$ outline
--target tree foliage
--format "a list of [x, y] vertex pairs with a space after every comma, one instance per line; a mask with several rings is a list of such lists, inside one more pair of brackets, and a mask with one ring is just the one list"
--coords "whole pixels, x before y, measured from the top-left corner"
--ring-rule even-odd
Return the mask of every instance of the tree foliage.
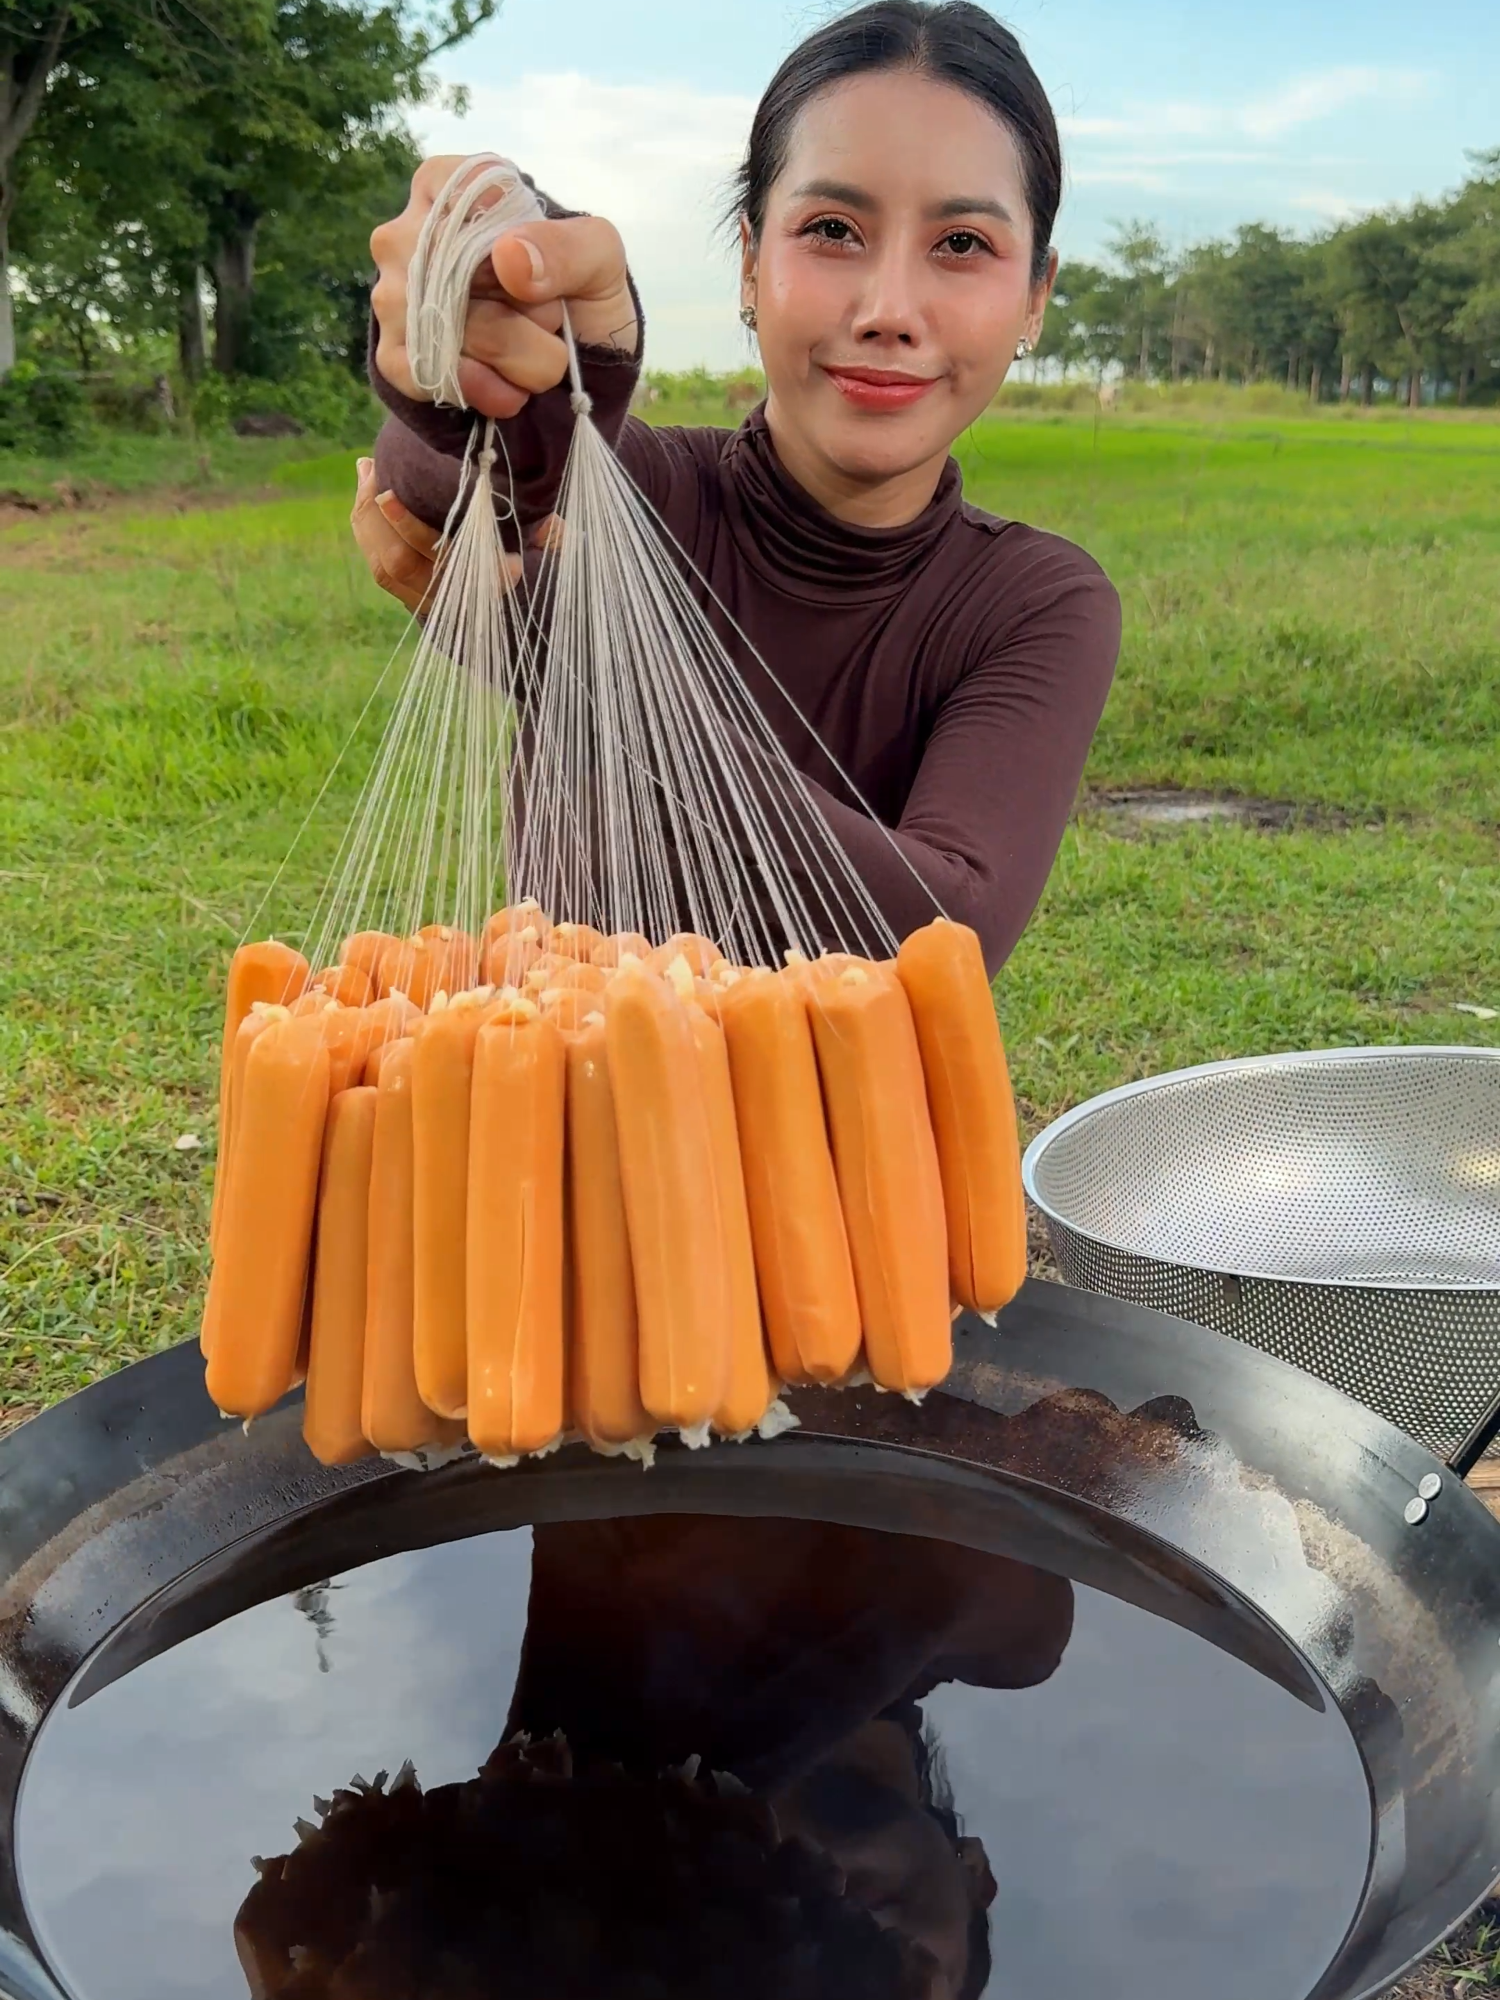
[[1071, 369], [1157, 380], [1197, 376], [1239, 382], [1275, 380], [1318, 397], [1358, 394], [1370, 400], [1380, 382], [1416, 403], [1426, 394], [1468, 399], [1476, 393], [1500, 394], [1500, 155], [1500, 150], [1475, 158], [1470, 180], [1446, 203], [1421, 202], [1367, 216], [1310, 241], [1260, 223], [1243, 224], [1230, 239], [1199, 244], [1175, 258], [1151, 223], [1136, 220], [1116, 226], [1104, 265], [1064, 264], [1037, 357]]
[[90, 352], [149, 331], [175, 340], [185, 373], [199, 374], [209, 358], [204, 305], [212, 299], [212, 362], [224, 376], [283, 372], [302, 349], [344, 355], [353, 347], [353, 299], [367, 281], [369, 217], [390, 209], [416, 160], [404, 116], [435, 91], [429, 63], [495, 12], [499, 0], [215, 0], [212, 8], [181, 0], [0, 0], [0, 202], [9, 205], [27, 338], [54, 341], [68, 324], [81, 365]]

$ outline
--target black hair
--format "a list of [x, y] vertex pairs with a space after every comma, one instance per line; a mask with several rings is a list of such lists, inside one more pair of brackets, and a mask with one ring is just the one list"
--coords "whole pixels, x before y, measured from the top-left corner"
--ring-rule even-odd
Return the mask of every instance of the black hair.
[[1010, 132], [1022, 157], [1027, 204], [1033, 228], [1032, 277], [1038, 280], [1045, 273], [1062, 186], [1061, 145], [1052, 107], [1017, 38], [985, 9], [967, 0], [875, 0], [830, 22], [805, 39], [781, 64], [757, 107], [744, 160], [732, 183], [731, 219], [747, 218], [753, 240], [759, 240], [770, 190], [783, 168], [796, 120], [810, 102], [827, 89], [856, 75], [905, 69], [960, 88], [991, 112]]

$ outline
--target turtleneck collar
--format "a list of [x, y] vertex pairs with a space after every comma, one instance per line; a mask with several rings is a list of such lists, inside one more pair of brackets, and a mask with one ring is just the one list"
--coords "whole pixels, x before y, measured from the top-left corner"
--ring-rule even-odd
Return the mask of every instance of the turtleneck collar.
[[960, 516], [962, 502], [961, 472], [956, 460], [949, 458], [930, 504], [911, 522], [892, 528], [867, 527], [838, 520], [790, 476], [777, 456], [762, 406], [753, 411], [727, 444], [722, 461], [725, 515], [744, 560], [767, 582], [787, 596], [818, 603], [867, 601], [897, 594], [924, 568], [939, 540]]

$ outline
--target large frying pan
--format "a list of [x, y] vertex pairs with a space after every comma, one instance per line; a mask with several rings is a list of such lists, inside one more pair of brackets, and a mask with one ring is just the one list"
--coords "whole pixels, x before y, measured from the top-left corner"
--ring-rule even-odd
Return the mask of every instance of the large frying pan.
[[502, 1526], [646, 1511], [800, 1516], [941, 1537], [1025, 1558], [1185, 1623], [1291, 1684], [1317, 1676], [1339, 1704], [1369, 1774], [1374, 1831], [1366, 1890], [1339, 1952], [1308, 2000], [1347, 2000], [1380, 1992], [1485, 1897], [1500, 1869], [1500, 1523], [1423, 1447], [1327, 1385], [1235, 1340], [1153, 1312], [1061, 1287], [1031, 1282], [994, 1329], [961, 1321], [953, 1377], [920, 1408], [870, 1391], [797, 1395], [802, 1428], [771, 1443], [695, 1454], [668, 1447], [651, 1473], [575, 1449], [503, 1474], [471, 1460], [422, 1475], [373, 1461], [337, 1472], [317, 1467], [302, 1447], [295, 1400], [244, 1435], [208, 1407], [196, 1347], [182, 1347], [126, 1370], [34, 1420], [0, 1446], [0, 1989], [14, 2000], [61, 2000], [24, 1913], [14, 1861], [15, 1813], [24, 1760], [49, 1710], [82, 1667], [82, 1693], [247, 1604], [380, 1556]]

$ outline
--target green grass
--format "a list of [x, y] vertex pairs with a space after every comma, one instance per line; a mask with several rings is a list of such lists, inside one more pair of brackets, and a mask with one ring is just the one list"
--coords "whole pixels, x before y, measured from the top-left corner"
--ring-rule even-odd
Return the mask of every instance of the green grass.
[[[1040, 912], [999, 984], [1002, 1017], [1029, 1123], [1124, 1079], [1213, 1057], [1321, 1043], [1500, 1040], [1500, 1024], [1455, 1011], [1457, 1002], [1500, 1008], [1500, 591], [1500, 425], [1459, 423], [1093, 418], [1041, 410], [983, 421], [962, 447], [971, 498], [1079, 538], [1117, 578], [1127, 613], [1122, 668], [1089, 771], [1090, 792], [1172, 785], [1293, 802], [1312, 816], [1285, 833], [1222, 825], [1141, 832], [1090, 806], [1070, 830]], [[0, 1266], [0, 1403], [30, 1408], [194, 1329], [214, 1135], [210, 1088], [225, 956], [246, 926], [295, 925], [326, 865], [373, 732], [368, 726], [268, 905], [261, 899], [401, 630], [402, 615], [371, 586], [347, 536], [354, 454], [298, 455], [226, 456], [218, 476], [277, 496], [170, 513], [137, 505], [35, 519], [0, 533], [0, 922]], [[652, 406], [654, 419], [724, 419], [702, 386]]]

